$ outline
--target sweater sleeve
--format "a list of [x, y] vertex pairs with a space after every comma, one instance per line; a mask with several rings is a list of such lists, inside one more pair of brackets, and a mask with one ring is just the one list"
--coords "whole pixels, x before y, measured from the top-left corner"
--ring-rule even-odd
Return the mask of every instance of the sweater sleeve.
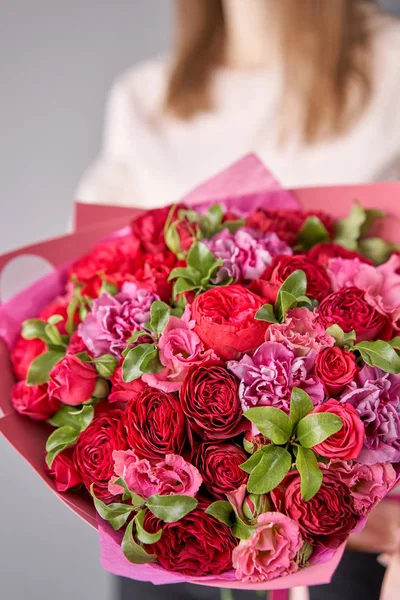
[[80, 182], [74, 198], [80, 202], [99, 204], [129, 206], [135, 204], [134, 180], [131, 166], [128, 159], [131, 142], [130, 136], [132, 129], [132, 118], [133, 110], [129, 93], [129, 88], [123, 78], [113, 85], [107, 101], [102, 146], [100, 154], [93, 164], [86, 170]]

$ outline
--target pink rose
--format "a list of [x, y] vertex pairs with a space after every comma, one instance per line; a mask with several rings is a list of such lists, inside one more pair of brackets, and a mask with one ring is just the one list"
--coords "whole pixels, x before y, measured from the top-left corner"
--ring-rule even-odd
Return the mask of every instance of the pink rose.
[[351, 404], [342, 403], [334, 399], [330, 399], [325, 403], [314, 408], [313, 413], [319, 413], [328, 412], [339, 416], [342, 420], [343, 426], [337, 433], [330, 436], [323, 442], [317, 445], [313, 448], [318, 455], [330, 458], [341, 458], [344, 460], [356, 459], [360, 453], [363, 446], [365, 434], [364, 425], [357, 412]]
[[234, 548], [232, 555], [233, 566], [236, 570], [236, 578], [243, 582], [257, 583], [266, 581], [291, 574], [298, 570], [298, 565], [295, 560], [298, 550], [303, 546], [298, 524], [290, 518], [278, 512], [268, 512], [261, 515], [258, 519], [258, 528], [251, 538], [245, 540], [241, 540], [238, 546]]
[[281, 324], [271, 324], [266, 332], [265, 341], [270, 341], [282, 343], [292, 350], [296, 357], [305, 356], [312, 350], [319, 352], [334, 345], [335, 341], [332, 336], [326, 335], [325, 330], [318, 322], [316, 315], [305, 307], [301, 307], [288, 311], [285, 322]]
[[90, 399], [94, 391], [97, 378], [97, 373], [94, 365], [82, 362], [76, 355], [67, 354], [61, 361], [54, 366], [50, 373], [50, 380], [48, 386], [48, 393], [51, 398], [55, 398], [68, 405], [77, 406]]
[[160, 361], [165, 368], [157, 374], [143, 374], [142, 379], [149, 385], [167, 392], [174, 392], [179, 390], [182, 385], [185, 375], [191, 366], [200, 364], [210, 358], [216, 358], [212, 350], [205, 351], [203, 343], [194, 331], [195, 321], [191, 319], [190, 309], [187, 307], [181, 318], [171, 316], [158, 344]]
[[352, 464], [337, 460], [332, 460], [329, 465], [329, 469], [337, 473], [338, 477], [350, 488], [352, 494], [355, 510], [362, 515], [367, 515], [374, 506], [388, 493], [395, 483], [397, 478], [396, 473], [391, 463], [377, 463], [373, 465], [367, 465], [356, 463]]
[[[118, 477], [122, 477], [130, 490], [135, 493], [147, 498], [154, 494], [166, 495], [173, 494], [195, 496], [203, 482], [198, 470], [192, 465], [184, 460], [181, 456], [173, 454], [167, 454], [164, 460], [157, 461], [145, 459], [139, 459], [132, 450], [113, 452], [114, 466], [114, 472]], [[112, 495], [119, 495], [123, 491], [121, 486], [115, 484], [115, 477], [109, 482], [109, 490]]]
[[52, 417], [55, 412], [60, 408], [60, 404], [57, 399], [49, 397], [48, 392], [47, 385], [33, 386], [26, 385], [25, 381], [20, 381], [13, 386], [11, 393], [11, 401], [15, 410], [21, 414], [38, 421], [45, 421]]

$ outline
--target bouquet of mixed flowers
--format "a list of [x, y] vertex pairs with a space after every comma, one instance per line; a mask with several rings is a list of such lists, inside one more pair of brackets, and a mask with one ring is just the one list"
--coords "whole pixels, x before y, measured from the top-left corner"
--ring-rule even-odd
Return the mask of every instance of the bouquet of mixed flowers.
[[10, 393], [15, 411], [39, 423], [48, 440], [42, 445], [44, 474], [66, 498], [85, 497], [95, 504], [111, 570], [136, 578], [162, 582], [188, 580], [218, 585], [268, 588], [281, 577], [285, 588], [302, 580], [288, 578], [299, 571], [309, 572], [338, 556], [350, 533], [361, 529], [370, 511], [397, 483], [400, 460], [400, 257], [394, 245], [368, 233], [383, 213], [355, 201], [348, 216], [339, 220], [319, 210], [269, 208], [268, 195], [252, 204], [234, 201], [190, 206], [184, 203], [139, 214], [132, 223], [65, 268], [50, 303], [48, 285], [45, 305], [33, 301], [34, 318], [26, 319], [10, 354], [16, 382]]

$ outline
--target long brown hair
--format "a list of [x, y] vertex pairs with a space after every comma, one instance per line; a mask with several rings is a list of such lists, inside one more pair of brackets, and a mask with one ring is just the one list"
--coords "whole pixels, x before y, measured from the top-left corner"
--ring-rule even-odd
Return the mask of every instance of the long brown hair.
[[[303, 140], [309, 143], [346, 131], [362, 113], [370, 100], [372, 88], [371, 51], [371, 32], [369, 14], [362, 0], [274, 0], [274, 9], [279, 17], [281, 52], [283, 62], [284, 86], [281, 108], [281, 118], [283, 130], [290, 131], [290, 116], [296, 109], [300, 115]], [[166, 99], [166, 108], [180, 118], [187, 119], [199, 112], [213, 109], [210, 89], [211, 77], [216, 68], [224, 62], [226, 32], [222, 0], [175, 0], [177, 12], [177, 28], [175, 58], [169, 82]]]

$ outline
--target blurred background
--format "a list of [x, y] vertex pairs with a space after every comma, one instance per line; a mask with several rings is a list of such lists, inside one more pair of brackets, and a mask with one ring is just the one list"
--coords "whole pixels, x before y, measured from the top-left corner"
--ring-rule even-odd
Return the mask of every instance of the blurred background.
[[[1, 197], [0, 252], [66, 232], [72, 210], [73, 193], [84, 170], [97, 154], [100, 143], [105, 97], [115, 76], [138, 61], [161, 52], [168, 47], [172, 16], [169, 0], [69, 0], [1, 0], [0, 66], [1, 97], [0, 130]], [[7, 443], [0, 439], [1, 466], [0, 525], [0, 595], [3, 600], [92, 598], [108, 600], [113, 596], [111, 579], [99, 566], [97, 535], [58, 501]], [[400, 14], [400, 0], [387, 0], [381, 3], [386, 9]], [[23, 527], [16, 526], [22, 519]]]

